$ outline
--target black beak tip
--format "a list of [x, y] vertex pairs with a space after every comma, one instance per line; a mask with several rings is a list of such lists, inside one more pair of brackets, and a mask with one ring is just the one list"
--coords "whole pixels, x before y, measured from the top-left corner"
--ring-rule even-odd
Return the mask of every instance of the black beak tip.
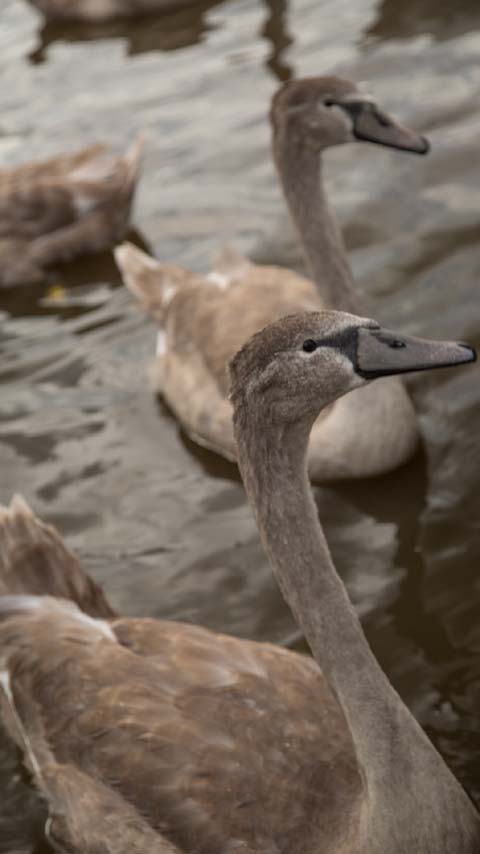
[[418, 150], [418, 153], [422, 155], [426, 155], [430, 150], [431, 146], [429, 140], [425, 137], [421, 136], [421, 145]]
[[477, 360], [477, 354], [476, 350], [469, 345], [465, 344], [466, 343], [459, 342], [459, 346], [469, 352], [470, 358], [466, 359], [466, 362], [476, 362]]

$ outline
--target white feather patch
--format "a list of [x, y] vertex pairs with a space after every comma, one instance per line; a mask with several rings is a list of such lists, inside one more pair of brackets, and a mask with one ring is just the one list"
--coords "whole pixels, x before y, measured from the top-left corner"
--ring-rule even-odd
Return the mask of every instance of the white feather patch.
[[19, 614], [31, 611], [53, 612], [62, 615], [66, 615], [88, 626], [111, 641], [117, 642], [116, 636], [108, 623], [101, 619], [94, 618], [81, 611], [75, 603], [67, 600], [26, 594], [13, 594], [0, 597], [0, 613], [11, 614]]
[[175, 285], [171, 284], [164, 285], [162, 296], [162, 302], [164, 306], [167, 306], [175, 295], [177, 289]]
[[226, 290], [230, 285], [232, 281], [232, 277], [215, 271], [211, 271], [206, 277], [207, 280], [213, 284], [215, 284], [218, 288], [222, 290]]
[[13, 704], [13, 695], [11, 689], [10, 673], [6, 670], [2, 670], [0, 673], [0, 685], [4, 691], [5, 694], [10, 704]]
[[42, 780], [41, 770], [32, 748], [30, 740], [24, 728], [15, 706], [13, 694], [11, 687], [10, 673], [6, 670], [0, 670], [0, 687], [4, 692], [8, 702], [14, 720], [23, 741], [25, 749], [28, 755], [32, 770], [39, 780]]
[[91, 197], [79, 193], [75, 193], [73, 197], [73, 205], [75, 212], [79, 217], [83, 217], [95, 208], [98, 204], [96, 200]]
[[113, 631], [107, 622], [103, 620], [91, 617], [78, 609], [78, 614], [75, 615], [77, 619], [90, 627], [100, 631], [103, 636], [117, 644], [117, 638]]
[[155, 352], [158, 357], [165, 355], [167, 351], [167, 337], [165, 331], [161, 331], [157, 333], [156, 348]]

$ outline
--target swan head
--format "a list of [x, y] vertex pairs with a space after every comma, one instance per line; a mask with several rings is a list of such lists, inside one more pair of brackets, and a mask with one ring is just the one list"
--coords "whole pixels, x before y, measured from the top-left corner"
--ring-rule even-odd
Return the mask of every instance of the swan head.
[[364, 94], [350, 81], [337, 77], [327, 76], [289, 81], [284, 84], [273, 97], [270, 116], [272, 126], [274, 146], [287, 138], [300, 146], [312, 148], [319, 152], [330, 146], [356, 141], [365, 141], [420, 154], [428, 153], [429, 144], [425, 137], [395, 121], [391, 116], [381, 110], [372, 98]]
[[373, 320], [335, 311], [323, 311], [288, 316], [276, 321], [251, 337], [230, 362], [231, 398], [236, 416], [242, 411], [248, 410], [259, 415], [269, 423], [286, 424], [302, 421], [310, 427], [321, 410], [348, 392], [380, 377], [455, 365], [476, 361], [476, 352], [466, 344], [417, 338], [391, 332]]

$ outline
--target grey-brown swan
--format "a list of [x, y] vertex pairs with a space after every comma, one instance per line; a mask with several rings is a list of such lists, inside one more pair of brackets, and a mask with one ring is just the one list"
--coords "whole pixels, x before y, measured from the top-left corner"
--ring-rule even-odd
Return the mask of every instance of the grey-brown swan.
[[115, 155], [104, 144], [98, 144], [70, 153], [59, 154], [46, 160], [29, 162], [16, 167], [0, 170], [0, 285], [9, 286], [43, 280], [49, 267], [80, 255], [109, 248], [124, 238], [127, 230], [138, 173], [143, 142], [140, 136], [124, 155]]
[[[172, 265], [162, 264], [127, 243], [114, 251], [125, 282], [160, 326], [153, 382], [192, 438], [230, 458], [236, 457], [231, 408], [227, 393], [226, 364], [247, 337], [273, 320], [292, 313], [330, 308], [361, 313], [341, 234], [324, 194], [320, 168], [323, 151], [330, 146], [363, 140], [423, 154], [429, 146], [422, 136], [396, 123], [352, 83], [332, 76], [292, 81], [281, 87], [272, 102], [271, 115], [273, 153], [283, 190], [301, 240], [313, 281], [278, 267], [256, 265], [232, 252], [224, 253], [212, 273], [202, 278]], [[388, 378], [379, 385], [363, 389], [336, 402], [315, 423], [310, 439], [309, 472], [313, 481], [373, 476], [396, 468], [412, 454], [418, 443], [416, 415], [403, 383], [397, 378]]]
[[156, 12], [180, 10], [195, 4], [195, 0], [27, 0], [39, 10], [47, 20], [98, 21], [104, 21], [119, 18], [128, 18], [151, 14]]
[[[480, 817], [469, 799], [390, 684], [373, 655], [333, 563], [318, 520], [306, 472], [307, 436], [320, 411], [348, 392], [379, 376], [473, 361], [475, 354], [467, 345], [397, 336], [370, 320], [345, 313], [328, 311], [283, 317], [249, 339], [231, 362], [231, 390], [239, 466], [270, 563], [283, 593], [309, 643], [315, 660], [269, 645], [240, 640], [187, 624], [117, 617], [55, 531], [39, 521], [20, 498], [0, 512], [0, 715], [11, 739], [20, 749], [48, 811], [46, 834], [55, 847], [76, 854], [152, 854], [413, 854], [479, 854]], [[19, 803], [16, 814], [28, 825]]]

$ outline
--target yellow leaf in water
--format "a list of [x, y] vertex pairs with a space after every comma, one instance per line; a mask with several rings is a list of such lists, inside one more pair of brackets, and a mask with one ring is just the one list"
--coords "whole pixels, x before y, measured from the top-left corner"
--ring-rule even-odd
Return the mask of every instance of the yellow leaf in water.
[[47, 290], [46, 297], [49, 301], [57, 302], [61, 302], [65, 299], [66, 293], [65, 287], [61, 283], [51, 285]]

